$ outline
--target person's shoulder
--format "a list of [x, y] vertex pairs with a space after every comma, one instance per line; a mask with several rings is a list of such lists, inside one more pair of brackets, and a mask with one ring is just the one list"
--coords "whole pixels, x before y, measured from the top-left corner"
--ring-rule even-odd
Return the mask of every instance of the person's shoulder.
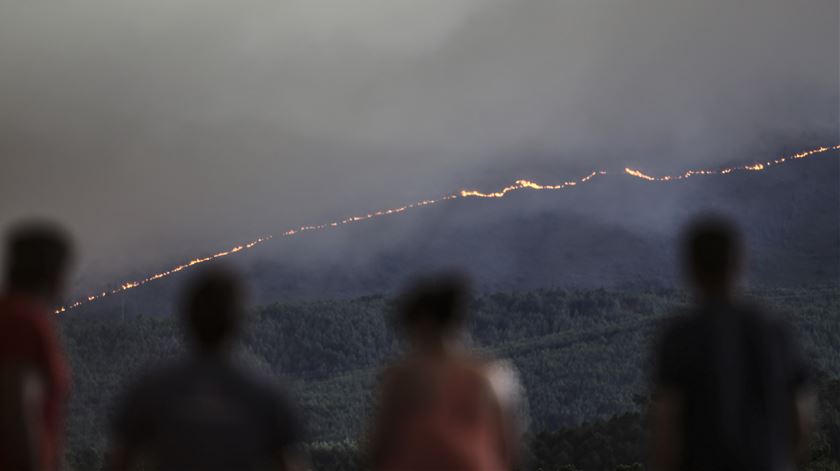
[[701, 312], [695, 307], [684, 307], [674, 308], [667, 317], [663, 319], [659, 329], [659, 335], [660, 339], [668, 339], [676, 337], [681, 337], [694, 331], [699, 323], [703, 323], [703, 317]]
[[516, 402], [520, 401], [524, 396], [524, 388], [522, 384], [519, 372], [512, 361], [503, 359], [497, 359], [495, 360], [488, 360], [483, 363], [482, 369], [490, 384], [497, 395], [505, 401]]
[[407, 354], [388, 365], [380, 371], [379, 376], [380, 382], [389, 382], [425, 376], [432, 371], [438, 371], [452, 364], [452, 358], [444, 359], [430, 359], [422, 356]]
[[254, 391], [266, 400], [275, 402], [279, 401], [284, 404], [289, 401], [290, 394], [288, 384], [279, 378], [262, 376], [254, 374], [247, 374], [244, 379], [245, 383], [249, 385]]
[[179, 389], [172, 385], [172, 380], [178, 373], [173, 365], [163, 367], [147, 365], [141, 369], [116, 398], [114, 412], [112, 419], [112, 426], [117, 434], [126, 436], [133, 435], [135, 431], [141, 428], [141, 424], [162, 420], [166, 415], [162, 410], [166, 404], [170, 403], [168, 396]]
[[43, 327], [39, 325], [33, 317], [9, 306], [0, 306], [0, 338], [7, 339], [20, 338], [23, 336], [27, 337], [43, 335], [44, 331]]
[[283, 436], [282, 440], [289, 444], [300, 441], [305, 434], [305, 426], [304, 415], [301, 410], [299, 404], [294, 398], [288, 385], [281, 378], [260, 373], [242, 364], [228, 364], [228, 370], [229, 378], [233, 379], [233, 385], [237, 391], [235, 395], [239, 401], [246, 401], [249, 408], [268, 420], [276, 430], [280, 430]]
[[46, 309], [23, 296], [19, 295], [5, 294], [0, 297], [0, 322], [7, 326], [12, 326], [36, 328], [43, 328], [47, 318]]
[[422, 363], [411, 358], [403, 358], [382, 369], [377, 376], [377, 380], [380, 390], [387, 393], [395, 389], [403, 389], [406, 385], [415, 383], [421, 378], [426, 376], [425, 373], [426, 369]]
[[170, 364], [164, 365], [147, 365], [142, 367], [126, 390], [125, 398], [127, 402], [132, 402], [152, 400], [162, 395], [170, 394], [178, 390], [176, 384], [186, 378], [186, 372], [189, 368], [187, 364], [182, 358]]
[[747, 297], [738, 300], [732, 303], [731, 309], [739, 314], [764, 321], [769, 321], [777, 316], [777, 312], [758, 299]]
[[701, 346], [709, 335], [708, 323], [711, 317], [698, 306], [685, 306], [673, 310], [667, 318], [663, 319], [657, 331], [654, 341], [653, 353], [655, 362], [661, 365], [668, 364], [675, 365], [684, 362], [702, 347]]
[[5, 295], [0, 298], [0, 357], [12, 357], [20, 359], [25, 358], [38, 363], [48, 360], [53, 353], [58, 350], [58, 336], [54, 326], [44, 309], [37, 304], [21, 296], [13, 295]]
[[382, 384], [386, 384], [406, 375], [409, 370], [409, 366], [403, 361], [399, 361], [385, 366], [378, 374], [378, 381]]
[[294, 407], [291, 400], [291, 395], [287, 383], [278, 377], [263, 374], [249, 367], [239, 363], [227, 364], [227, 373], [231, 381], [245, 396], [250, 397], [255, 406], [263, 406], [270, 405], [273, 407], [279, 404], [281, 408], [290, 408]]
[[758, 300], [750, 299], [745, 299], [734, 305], [733, 308], [743, 319], [754, 327], [767, 331], [776, 333], [780, 332], [784, 333], [789, 331], [791, 327], [789, 316], [784, 312], [771, 307]]
[[505, 388], [512, 387], [518, 383], [518, 377], [512, 363], [505, 360], [499, 360], [473, 354], [465, 354], [461, 356], [453, 358], [449, 365], [450, 377], [453, 375], [460, 378], [464, 381], [471, 381], [475, 384], [484, 386], [494, 390], [498, 387]]

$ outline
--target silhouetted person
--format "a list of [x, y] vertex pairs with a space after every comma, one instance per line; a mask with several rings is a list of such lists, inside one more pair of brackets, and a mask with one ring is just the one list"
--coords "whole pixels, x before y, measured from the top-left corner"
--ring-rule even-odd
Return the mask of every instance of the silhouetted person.
[[771, 471], [793, 469], [798, 453], [804, 448], [813, 405], [808, 370], [790, 327], [780, 320], [767, 316], [759, 308], [738, 300], [736, 289], [743, 259], [741, 237], [733, 224], [724, 218], [711, 216], [698, 220], [689, 226], [684, 236], [683, 251], [685, 275], [696, 298], [695, 305], [683, 316], [678, 317], [662, 332], [656, 352], [653, 463], [656, 470], [739, 471]]
[[20, 226], [12, 230], [7, 240], [5, 267], [5, 283], [0, 300], [0, 470], [56, 470], [62, 458], [63, 417], [70, 380], [66, 359], [53, 324], [54, 310], [64, 291], [66, 274], [72, 257], [71, 243], [62, 230], [46, 223], [33, 223]]
[[131, 389], [116, 411], [113, 427], [113, 443], [107, 466], [114, 470], [126, 469], [139, 462], [151, 464], [155, 470], [285, 470], [300, 469], [303, 459], [299, 448], [302, 433], [297, 411], [279, 390], [239, 368], [231, 358], [231, 348], [240, 329], [244, 308], [242, 287], [236, 277], [225, 271], [213, 271], [202, 275], [186, 290], [182, 318], [193, 352], [189, 357], [144, 379]]
[[520, 391], [519, 383], [512, 370], [501, 363], [482, 360], [470, 354], [463, 343], [463, 328], [467, 319], [468, 290], [460, 277], [448, 275], [420, 280], [400, 300], [396, 319], [408, 341], [409, 349], [404, 358], [384, 372], [379, 393], [379, 409], [372, 426], [370, 460], [375, 471], [484, 471], [489, 470], [502, 471], [511, 469], [517, 457], [519, 437], [515, 414], [516, 396]]

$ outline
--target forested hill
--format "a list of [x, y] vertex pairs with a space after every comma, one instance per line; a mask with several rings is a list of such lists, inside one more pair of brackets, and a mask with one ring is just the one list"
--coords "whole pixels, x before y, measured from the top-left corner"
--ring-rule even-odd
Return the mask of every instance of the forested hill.
[[[749, 252], [746, 267], [750, 281], [763, 287], [803, 287], [840, 282], [840, 187], [836, 178], [840, 169], [840, 152], [771, 168], [761, 172], [736, 172], [730, 175], [698, 177], [678, 182], [652, 182], [613, 174], [567, 191], [549, 192], [522, 190], [501, 199], [463, 199], [331, 230], [278, 238], [225, 260], [240, 267], [258, 304], [292, 300], [344, 299], [398, 290], [412, 274], [456, 267], [468, 273], [480, 292], [523, 291], [559, 286], [583, 289], [605, 288], [638, 290], [674, 287], [678, 283], [676, 241], [685, 222], [699, 212], [715, 211], [728, 215], [741, 226]], [[106, 316], [121, 310], [133, 314], [169, 314], [184, 277], [180, 274], [78, 308], [77, 314]], [[94, 292], [171, 267], [167, 265], [145, 268], [140, 262], [98, 284], [88, 286]], [[223, 247], [212, 247], [181, 255], [189, 258], [209, 255]], [[742, 162], [765, 160], [768, 155], [741, 155]], [[556, 181], [541, 175], [540, 183]], [[84, 297], [89, 291], [81, 290], [78, 295]], [[172, 265], [185, 262], [180, 257]]]
[[[475, 345], [490, 355], [511, 358], [519, 370], [528, 393], [532, 433], [557, 430], [635, 410], [634, 397], [646, 395], [646, 359], [650, 341], [663, 316], [686, 300], [681, 293], [667, 290], [645, 292], [547, 289], [538, 291], [488, 294], [478, 297], [474, 303], [476, 314], [473, 326]], [[304, 407], [312, 441], [333, 443], [358, 438], [370, 409], [377, 371], [387, 359], [398, 353], [398, 343], [387, 327], [388, 300], [377, 295], [353, 300], [268, 305], [253, 311], [240, 355], [252, 368], [285, 380]], [[152, 314], [99, 318], [67, 315], [60, 320], [74, 372], [74, 388], [68, 424], [68, 460], [72, 468], [87, 469], [85, 464], [98, 461], [105, 447], [108, 411], [115, 396], [141, 369], [168, 361], [183, 353], [176, 320]], [[785, 315], [798, 327], [814, 364], [828, 377], [840, 377], [840, 289], [835, 287], [788, 290], [778, 289], [751, 293]]]
[[[606, 419], [592, 421], [578, 426], [552, 431], [541, 431], [527, 435], [523, 462], [525, 471], [645, 471], [650, 454], [650, 441], [649, 404], [646, 397], [639, 397], [638, 408]], [[840, 471], [840, 380], [820, 378], [818, 385], [819, 417], [810, 441], [809, 449], [802, 458], [801, 469], [805, 471]], [[311, 455], [316, 468], [333, 471], [360, 471], [366, 469], [363, 455], [357, 446], [348, 442], [317, 444], [311, 448]]]

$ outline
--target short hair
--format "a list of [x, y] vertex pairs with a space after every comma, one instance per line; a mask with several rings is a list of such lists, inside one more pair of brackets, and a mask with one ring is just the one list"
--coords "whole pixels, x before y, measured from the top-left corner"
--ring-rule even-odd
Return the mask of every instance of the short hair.
[[6, 246], [5, 276], [7, 284], [12, 288], [27, 289], [54, 289], [65, 274], [73, 258], [73, 249], [70, 237], [60, 226], [52, 223], [40, 221], [21, 223], [13, 227], [7, 235]]
[[396, 301], [396, 323], [404, 330], [409, 331], [420, 325], [428, 326], [441, 333], [450, 332], [459, 328], [464, 324], [468, 317], [468, 307], [471, 296], [470, 284], [466, 277], [458, 273], [442, 273], [416, 279]]
[[191, 281], [184, 291], [182, 302], [182, 313], [187, 330], [200, 348], [204, 350], [217, 350], [238, 333], [244, 309], [244, 289], [238, 276], [231, 271], [221, 268], [216, 268], [204, 271]]
[[683, 238], [683, 260], [686, 270], [693, 276], [699, 280], [706, 281], [710, 280], [729, 281], [736, 273], [739, 267], [743, 253], [743, 246], [742, 237], [736, 224], [728, 218], [720, 215], [711, 214], [698, 217], [687, 226]]

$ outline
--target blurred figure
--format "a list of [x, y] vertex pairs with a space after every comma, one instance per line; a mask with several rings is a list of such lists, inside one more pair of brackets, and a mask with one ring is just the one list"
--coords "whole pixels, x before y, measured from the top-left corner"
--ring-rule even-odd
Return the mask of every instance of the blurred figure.
[[289, 471], [302, 468], [303, 460], [301, 449], [302, 432], [295, 408], [278, 390], [255, 378], [236, 366], [231, 356], [231, 349], [239, 332], [244, 312], [243, 290], [237, 277], [225, 271], [211, 271], [198, 277], [186, 291], [182, 313], [183, 324], [193, 348], [193, 354], [179, 363], [164, 369], [144, 379], [131, 389], [116, 411], [113, 426], [113, 443], [106, 467], [115, 470], [129, 469], [135, 463], [152, 464], [152, 468], [163, 471], [190, 470], [258, 470], [271, 469]]
[[655, 390], [653, 416], [653, 464], [655, 470], [698, 470], [769, 471], [794, 469], [797, 454], [807, 448], [806, 438], [812, 417], [814, 397], [809, 386], [809, 374], [800, 349], [789, 326], [766, 315], [758, 308], [739, 301], [736, 289], [742, 263], [742, 242], [737, 228], [725, 218], [710, 216], [698, 220], [689, 226], [684, 236], [682, 251], [685, 274], [696, 299], [696, 304], [663, 331], [655, 355]]
[[449, 275], [420, 280], [399, 301], [396, 320], [408, 341], [409, 350], [403, 359], [384, 372], [379, 393], [379, 410], [372, 427], [370, 458], [374, 471], [488, 471], [511, 470], [518, 457], [519, 433], [516, 417], [516, 399], [521, 387], [512, 369], [501, 363], [484, 361], [470, 354], [463, 343], [463, 329], [467, 319], [468, 289], [460, 277]]
[[0, 300], [0, 470], [57, 470], [62, 458], [63, 413], [70, 383], [69, 369], [52, 320], [53, 312], [64, 291], [67, 273], [72, 257], [72, 250], [69, 239], [61, 229], [45, 223], [33, 223], [20, 226], [12, 230], [7, 240], [5, 270], [5, 283]]

